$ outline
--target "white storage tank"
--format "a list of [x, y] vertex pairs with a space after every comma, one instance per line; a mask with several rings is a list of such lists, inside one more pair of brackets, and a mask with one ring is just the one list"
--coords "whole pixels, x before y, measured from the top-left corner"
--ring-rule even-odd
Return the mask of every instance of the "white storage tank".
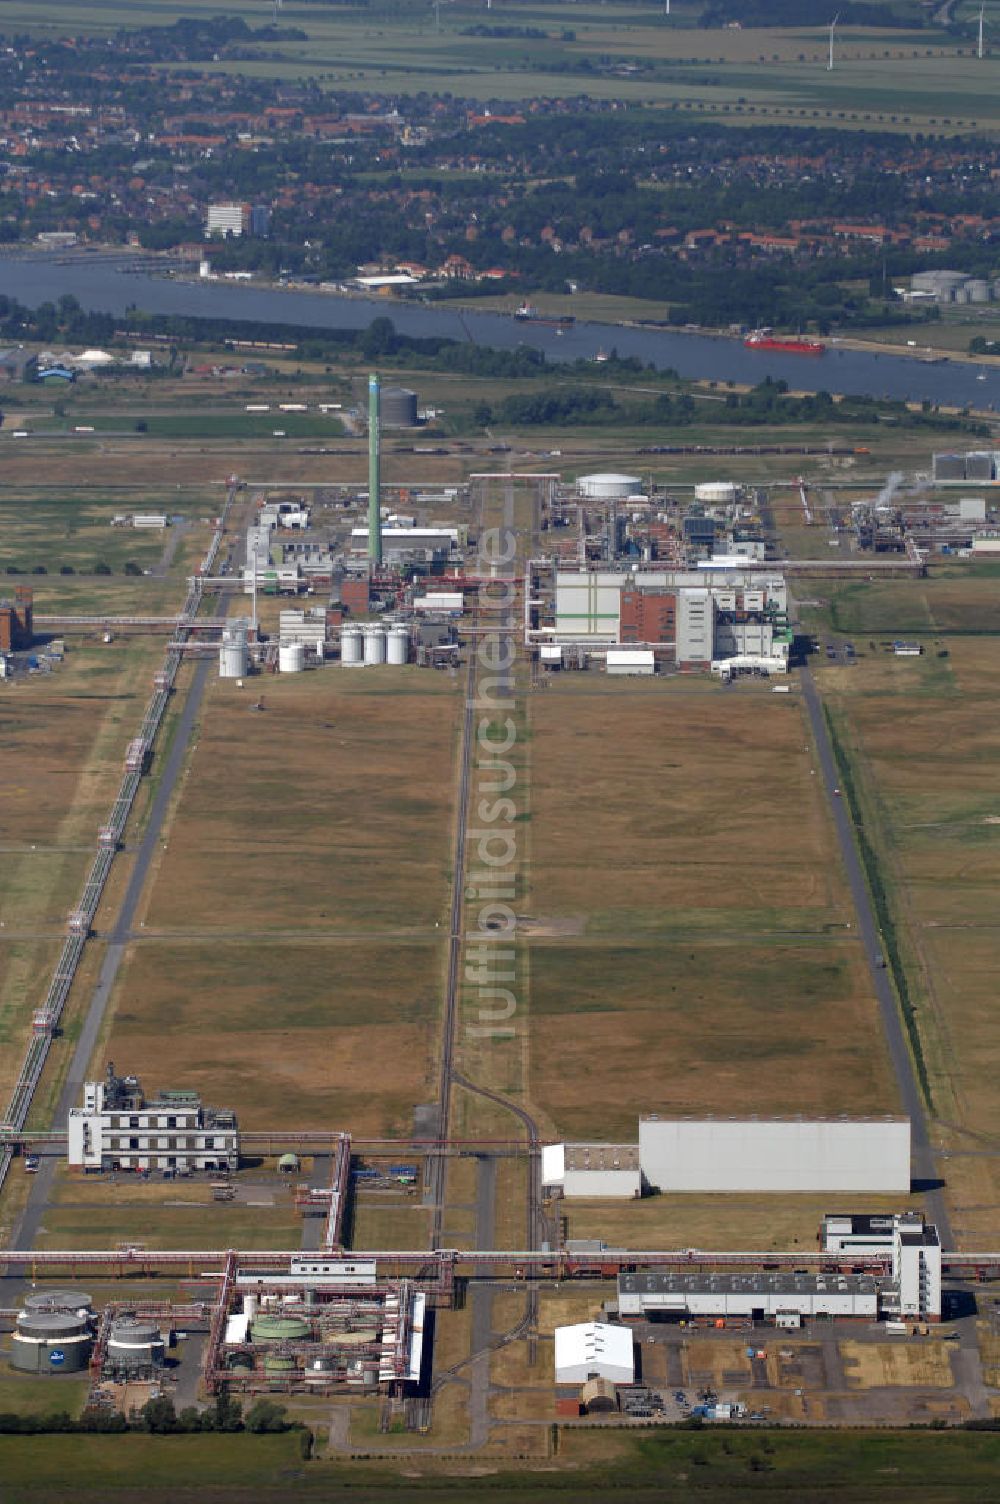
[[737, 500], [738, 488], [734, 483], [724, 481], [697, 483], [694, 489], [694, 497], [695, 501], [708, 504], [731, 504]]
[[363, 634], [361, 628], [354, 626], [344, 626], [341, 632], [341, 663], [346, 666], [357, 666], [363, 662]]
[[641, 477], [614, 472], [589, 474], [579, 477], [577, 484], [581, 495], [587, 499], [598, 500], [625, 500], [641, 489]]
[[381, 626], [366, 628], [364, 635], [364, 662], [366, 666], [376, 666], [384, 664], [386, 660], [386, 634]]
[[301, 643], [286, 643], [279, 646], [278, 666], [281, 673], [299, 673], [304, 670], [305, 658], [305, 646]]
[[248, 660], [246, 634], [244, 628], [228, 628], [224, 630], [219, 653], [219, 673], [221, 678], [237, 679], [246, 677]]
[[387, 655], [388, 663], [395, 666], [404, 665], [409, 661], [409, 632], [406, 626], [397, 625], [390, 628], [387, 640]]

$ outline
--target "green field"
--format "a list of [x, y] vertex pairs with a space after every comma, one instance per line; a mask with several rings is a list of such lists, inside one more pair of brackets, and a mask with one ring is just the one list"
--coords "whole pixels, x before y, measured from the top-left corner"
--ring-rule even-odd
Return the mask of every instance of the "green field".
[[[504, 21], [545, 31], [545, 38], [484, 38], [462, 34], [469, 26], [483, 23], [483, 7], [464, 3], [442, 9], [438, 31], [431, 7], [413, 3], [402, 7], [327, 10], [307, 5], [285, 7], [280, 22], [306, 30], [309, 39], [261, 46], [256, 57], [189, 64], [195, 69], [236, 72], [253, 77], [309, 77], [330, 88], [375, 88], [387, 95], [439, 91], [473, 99], [521, 101], [540, 96], [614, 98], [730, 120], [831, 122], [846, 129], [873, 126], [896, 130], [994, 128], [1000, 121], [1000, 108], [990, 61], [959, 55], [960, 44], [942, 31], [841, 28], [837, 46], [838, 67], [827, 72], [826, 26], [710, 31], [696, 29], [697, 8], [679, 4], [668, 19], [659, 7], [579, 5], [570, 11], [544, 4], [511, 5], [504, 8]], [[104, 36], [121, 25], [168, 24], [181, 14], [235, 14], [258, 26], [272, 20], [272, 0], [192, 0], [182, 8], [173, 0], [142, 0], [133, 7], [107, 0], [86, 9], [59, 0], [9, 0], [4, 9], [7, 29], [45, 36], [68, 29]]]
[[[658, 1430], [640, 1438], [564, 1428], [558, 1432], [561, 1470], [478, 1470], [474, 1479], [461, 1470], [437, 1479], [427, 1473], [405, 1438], [396, 1438], [395, 1452], [412, 1452], [401, 1479], [399, 1462], [300, 1462], [298, 1436], [205, 1435], [176, 1437], [0, 1436], [0, 1475], [4, 1480], [4, 1504], [62, 1504], [70, 1477], [74, 1498], [89, 1504], [199, 1500], [218, 1504], [283, 1504], [292, 1488], [297, 1498], [327, 1500], [344, 1490], [360, 1504], [389, 1504], [400, 1499], [442, 1504], [485, 1498], [540, 1504], [555, 1496], [583, 1504], [604, 1504], [611, 1492], [625, 1491], [637, 1504], [706, 1502], [763, 1497], [827, 1504], [909, 1499], [915, 1490], [926, 1504], [991, 1498], [1000, 1459], [1000, 1439], [993, 1435], [886, 1432], [698, 1434]], [[613, 1461], [598, 1463], [594, 1452], [597, 1441]]]

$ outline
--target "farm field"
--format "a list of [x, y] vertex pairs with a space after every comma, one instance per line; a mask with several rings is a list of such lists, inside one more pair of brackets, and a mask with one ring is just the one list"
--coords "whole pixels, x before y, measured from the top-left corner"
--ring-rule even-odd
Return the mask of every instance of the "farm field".
[[929, 1078], [953, 1210], [953, 1226], [961, 1246], [995, 1238], [1000, 1187], [991, 1150], [1000, 1137], [1000, 1119], [994, 1087], [1000, 1044], [993, 1002], [992, 973], [996, 942], [995, 893], [1000, 874], [1000, 811], [995, 794], [1000, 745], [995, 716], [983, 713], [1000, 689], [995, 638], [949, 637], [946, 659], [932, 650], [916, 660], [867, 659], [854, 670], [818, 669], [836, 733], [849, 760], [869, 838], [875, 846], [894, 920]]
[[718, 692], [711, 684], [617, 684], [583, 675], [566, 678], [532, 705], [530, 910], [538, 925], [529, 943], [531, 1099], [553, 1130], [574, 1136], [633, 1137], [638, 1112], [862, 1112], [894, 1110], [894, 1098], [863, 958], [855, 939], [830, 825], [811, 767], [809, 736], [796, 700], [775, 701], [764, 691]]
[[[102, 576], [107, 587], [113, 589], [128, 561], [145, 571], [175, 572], [180, 585], [186, 560], [203, 553], [211, 532], [199, 522], [217, 509], [217, 499], [151, 492], [137, 496], [107, 498], [68, 488], [64, 496], [7, 490], [0, 502], [0, 569], [12, 573], [15, 568], [36, 588], [51, 577], [56, 590], [73, 581], [73, 574], [92, 575], [96, 566], [105, 566], [113, 572]], [[110, 526], [114, 515], [135, 512], [163, 513], [184, 519], [178, 527], [140, 529]], [[48, 574], [36, 577], [31, 571], [42, 567]], [[61, 575], [63, 567], [74, 573]]]
[[[841, 27], [838, 49], [840, 67], [827, 71], [825, 30], [821, 26], [700, 31], [684, 13], [653, 18], [647, 8], [575, 6], [571, 17], [549, 5], [524, 4], [506, 13], [519, 25], [543, 32], [542, 37], [483, 37], [469, 34], [469, 27], [482, 22], [482, 11], [468, 4], [449, 8], [437, 23], [429, 12], [381, 14], [352, 9], [315, 13], [304, 7], [283, 20], [306, 31], [308, 40], [284, 40], [240, 61], [204, 61], [191, 66], [261, 77], [309, 77], [328, 87], [375, 87], [389, 95], [437, 90], [481, 100], [574, 97], [584, 86], [590, 97], [618, 99], [734, 120], [832, 122], [841, 128], [917, 129], [930, 124], [945, 132], [994, 124], [1000, 116], [986, 61], [977, 65], [942, 31]], [[8, 24], [15, 31], [46, 35], [82, 25], [78, 9], [62, 0], [10, 0]], [[237, 5], [234, 0], [193, 0], [183, 14], [237, 14], [251, 24], [264, 25], [273, 13], [267, 0]], [[129, 24], [170, 24], [180, 12], [175, 4], [146, 0], [128, 11]], [[123, 23], [118, 4], [88, 6], [85, 30], [101, 36]]]

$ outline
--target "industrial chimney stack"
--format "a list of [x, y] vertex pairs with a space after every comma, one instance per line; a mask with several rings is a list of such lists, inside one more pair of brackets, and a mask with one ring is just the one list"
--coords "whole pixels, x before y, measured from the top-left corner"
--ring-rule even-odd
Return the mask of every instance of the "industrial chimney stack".
[[369, 502], [368, 525], [368, 558], [371, 569], [379, 568], [382, 563], [382, 546], [380, 500], [380, 388], [378, 375], [374, 373], [369, 376]]

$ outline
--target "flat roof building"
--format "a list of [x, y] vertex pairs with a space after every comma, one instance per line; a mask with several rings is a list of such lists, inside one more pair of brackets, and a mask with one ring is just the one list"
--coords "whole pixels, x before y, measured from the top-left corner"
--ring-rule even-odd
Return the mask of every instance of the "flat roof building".
[[832, 1317], [875, 1320], [879, 1309], [878, 1285], [873, 1277], [865, 1275], [767, 1273], [769, 1274], [644, 1272], [618, 1275], [618, 1310], [623, 1318], [661, 1317], [683, 1319], [698, 1317], [744, 1318], [776, 1322], [779, 1316], [792, 1313], [805, 1318]]
[[639, 1143], [642, 1172], [650, 1187], [667, 1192], [835, 1192], [908, 1193], [910, 1188], [910, 1119], [887, 1116], [861, 1119], [741, 1118], [671, 1119], [650, 1116], [639, 1120]]
[[563, 1193], [564, 1197], [600, 1197], [633, 1199], [641, 1196], [642, 1182], [638, 1146], [600, 1143], [559, 1143], [542, 1146], [542, 1183]]
[[67, 1154], [69, 1166], [89, 1170], [133, 1169], [202, 1170], [238, 1169], [239, 1160], [239, 1136], [236, 1115], [231, 1110], [205, 1107], [197, 1093], [186, 1091], [166, 1091], [147, 1101], [137, 1076], [117, 1077], [110, 1062], [104, 1080], [85, 1082], [83, 1106], [69, 1112]]

